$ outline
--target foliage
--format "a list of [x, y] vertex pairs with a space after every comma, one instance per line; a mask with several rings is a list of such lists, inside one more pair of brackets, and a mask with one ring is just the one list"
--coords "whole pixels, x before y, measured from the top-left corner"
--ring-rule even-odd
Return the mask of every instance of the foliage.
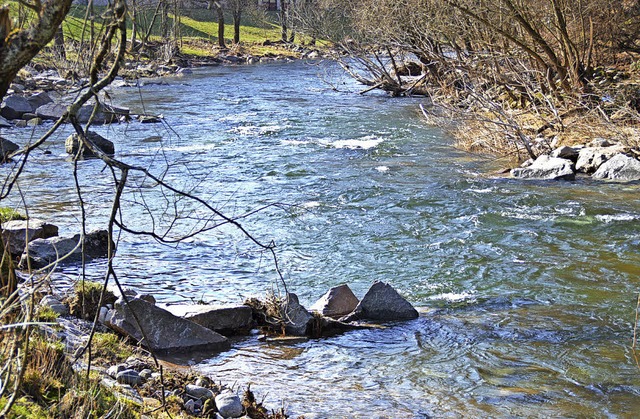
[[77, 317], [92, 321], [96, 316], [99, 308], [107, 304], [113, 304], [116, 300], [115, 295], [108, 290], [104, 290], [104, 297], [102, 297], [103, 291], [103, 284], [96, 282], [81, 280], [74, 285], [74, 293], [69, 302], [70, 313]]
[[97, 360], [103, 361], [106, 363], [116, 363], [124, 361], [134, 354], [132, 347], [122, 338], [113, 333], [104, 333], [96, 332], [93, 337], [92, 344], [92, 355]]
[[43, 322], [47, 322], [51, 323], [56, 321], [59, 316], [60, 315], [50, 307], [41, 305], [38, 307], [34, 317], [36, 321]]
[[0, 223], [2, 223], [13, 220], [25, 220], [28, 218], [22, 214], [12, 208], [8, 207], [0, 207]]

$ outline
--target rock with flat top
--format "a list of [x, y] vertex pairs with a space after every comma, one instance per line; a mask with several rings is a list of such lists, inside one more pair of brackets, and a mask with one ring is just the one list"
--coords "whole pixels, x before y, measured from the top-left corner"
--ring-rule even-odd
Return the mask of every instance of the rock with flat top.
[[388, 321], [407, 320], [417, 318], [419, 315], [415, 308], [391, 286], [383, 282], [376, 281], [371, 287], [353, 312], [340, 320], [346, 322], [359, 320]]
[[[82, 262], [82, 254], [81, 235], [77, 234], [72, 237], [60, 237], [40, 238], [29, 242], [29, 248], [22, 254], [19, 266], [22, 269], [29, 267], [36, 269], [44, 267], [58, 260], [58, 264], [66, 264]], [[108, 232], [105, 230], [97, 230], [88, 233], [85, 237], [84, 242], [84, 254], [85, 260], [90, 260], [96, 258], [107, 257], [108, 253]]]
[[533, 163], [527, 167], [523, 167], [512, 169], [511, 172], [512, 176], [517, 178], [532, 179], [557, 180], [571, 180], [575, 179], [574, 164], [569, 160], [561, 158], [551, 157], [547, 155], [540, 155]]
[[327, 317], [338, 318], [346, 315], [350, 313], [355, 309], [359, 302], [358, 298], [354, 294], [347, 284], [343, 284], [332, 288], [317, 301], [314, 305], [310, 307], [310, 311], [316, 311]]
[[26, 243], [38, 239], [44, 239], [54, 237], [58, 235], [58, 227], [52, 224], [47, 223], [41, 220], [33, 219], [29, 220], [14, 220], [8, 221], [2, 224], [2, 236], [5, 244], [9, 244], [10, 253], [14, 256], [20, 256], [25, 251]]
[[21, 118], [23, 114], [34, 111], [26, 98], [20, 95], [11, 95], [6, 97], [5, 97], [0, 106], [0, 115], [5, 118], [10, 120], [13, 119], [17, 119]]
[[[127, 305], [121, 297], [106, 316], [105, 324], [112, 329], [136, 340], [146, 347], [160, 353], [181, 353], [195, 351], [220, 352], [230, 348], [229, 341], [223, 336], [213, 331], [188, 320], [178, 317], [159, 307], [137, 298], [131, 299]], [[136, 316], [140, 323], [140, 327], [136, 320]]]
[[245, 305], [229, 307], [223, 307], [212, 305], [170, 305], [165, 307], [168, 311], [177, 316], [182, 317], [226, 336], [241, 335], [247, 334], [255, 325], [252, 314], [251, 308]]

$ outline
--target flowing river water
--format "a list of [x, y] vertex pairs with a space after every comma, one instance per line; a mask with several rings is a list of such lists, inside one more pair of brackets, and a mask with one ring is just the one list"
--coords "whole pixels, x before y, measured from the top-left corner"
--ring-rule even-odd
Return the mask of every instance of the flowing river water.
[[[131, 164], [167, 168], [164, 179], [204, 197], [227, 215], [239, 216], [260, 207], [268, 207], [241, 220], [249, 232], [262, 242], [276, 241], [280, 267], [288, 286], [307, 308], [331, 286], [347, 283], [360, 298], [375, 279], [388, 282], [421, 311], [421, 318], [380, 329], [350, 332], [340, 336], [289, 345], [266, 345], [253, 336], [236, 341], [233, 349], [209, 359], [192, 361], [194, 368], [228, 384], [248, 385], [273, 408], [284, 404], [290, 413], [319, 418], [523, 417], [637, 417], [640, 411], [640, 373], [631, 349], [640, 270], [640, 186], [579, 180], [573, 182], [523, 181], [490, 176], [495, 167], [484, 159], [453, 149], [451, 139], [423, 123], [417, 107], [424, 99], [396, 99], [377, 94], [357, 95], [358, 87], [329, 64], [295, 63], [197, 69], [194, 74], [138, 88], [112, 88], [114, 103], [165, 116], [166, 124], [123, 124], [94, 128], [116, 143], [117, 157]], [[245, 298], [280, 291], [272, 260], [235, 230], [224, 227], [168, 247], [134, 235], [122, 234], [115, 266], [123, 285], [154, 294], [160, 302], [241, 303]], [[62, 235], [76, 233], [79, 215], [70, 162], [62, 147], [68, 127], [45, 145], [51, 154], [35, 153], [20, 185], [32, 215], [59, 223]], [[80, 181], [86, 193], [89, 226], [103, 226], [114, 191], [108, 172], [97, 159], [79, 162]], [[134, 225], [151, 225], [142, 207], [132, 204], [124, 211]], [[149, 192], [144, 203], [158, 215], [169, 209], [162, 195]], [[1, 134], [22, 143], [46, 128], [34, 131], [2, 130]], [[177, 203], [191, 218], [202, 214], [187, 203]], [[89, 273], [99, 278], [103, 263], [90, 266]], [[71, 281], [78, 271], [67, 267], [63, 273]]]

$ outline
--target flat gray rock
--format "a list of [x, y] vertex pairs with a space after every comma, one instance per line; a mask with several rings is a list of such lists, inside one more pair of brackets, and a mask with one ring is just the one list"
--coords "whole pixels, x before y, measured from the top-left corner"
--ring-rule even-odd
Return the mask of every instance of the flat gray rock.
[[617, 154], [602, 164], [592, 176], [594, 179], [605, 179], [623, 181], [633, 181], [640, 180], [640, 161], [632, 157], [622, 154]]
[[210, 305], [169, 305], [164, 307], [168, 311], [177, 316], [185, 318], [207, 328], [227, 336], [247, 334], [255, 325], [250, 307], [243, 305], [239, 306], [225, 307]]
[[[159, 353], [181, 353], [195, 351], [219, 352], [230, 348], [229, 341], [223, 336], [211, 330], [185, 319], [175, 316], [166, 310], [140, 299], [135, 298], [130, 300], [128, 306], [121, 297], [116, 303], [113, 310], [109, 311], [105, 322], [107, 326], [120, 333], [133, 338], [145, 346]], [[134, 311], [148, 340], [145, 340], [134, 317]]]
[[4, 242], [9, 244], [9, 248], [12, 255], [19, 256], [25, 251], [26, 243], [38, 239], [47, 239], [58, 235], [58, 227], [52, 224], [47, 223], [41, 220], [32, 219], [30, 220], [14, 220], [3, 223], [2, 228], [2, 235]]
[[32, 112], [33, 110], [31, 106], [25, 97], [18, 95], [11, 95], [6, 97], [5, 97], [0, 106], [0, 114], [1, 116], [10, 120], [13, 119], [17, 119], [21, 118], [24, 113]]
[[[57, 260], [62, 257], [67, 256], [62, 260], [57, 261], [60, 264], [76, 263], [82, 261], [82, 246], [77, 246], [81, 239], [81, 235], [77, 234], [72, 237], [54, 237], [42, 239], [35, 239], [29, 243], [29, 252], [23, 252], [19, 265], [20, 269], [25, 269], [30, 266], [33, 269], [41, 268]], [[84, 249], [85, 260], [90, 260], [96, 258], [107, 257], [108, 253], [108, 232], [105, 230], [98, 230], [87, 233], [85, 238]]]
[[527, 167], [523, 167], [512, 169], [511, 173], [513, 177], [527, 179], [560, 180], [571, 180], [575, 179], [574, 164], [569, 160], [555, 157], [551, 157], [547, 155], [540, 155], [533, 163]]
[[68, 106], [57, 103], [51, 102], [46, 104], [42, 105], [35, 110], [36, 115], [44, 120], [58, 120], [64, 115], [68, 108]]

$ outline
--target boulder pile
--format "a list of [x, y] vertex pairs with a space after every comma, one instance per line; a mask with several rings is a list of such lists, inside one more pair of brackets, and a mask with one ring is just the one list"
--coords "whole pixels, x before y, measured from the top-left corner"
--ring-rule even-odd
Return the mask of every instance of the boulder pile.
[[529, 179], [574, 180], [577, 174], [591, 175], [592, 179], [621, 181], [625, 182], [640, 180], [640, 170], [639, 151], [619, 144], [614, 144], [602, 139], [598, 139], [587, 145], [571, 147], [565, 146], [554, 149], [550, 154], [541, 155], [534, 160], [530, 159], [517, 168], [511, 169], [511, 175], [516, 178]]

